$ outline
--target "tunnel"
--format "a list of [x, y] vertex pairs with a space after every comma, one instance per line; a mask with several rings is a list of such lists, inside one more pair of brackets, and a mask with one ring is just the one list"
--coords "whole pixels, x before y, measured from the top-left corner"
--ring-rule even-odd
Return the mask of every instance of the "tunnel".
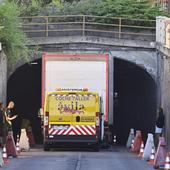
[[36, 143], [42, 143], [42, 138], [40, 118], [38, 116], [38, 112], [41, 106], [41, 59], [25, 64], [18, 68], [16, 70], [10, 77], [7, 84], [7, 102], [11, 101], [12, 100], [15, 104], [15, 108], [14, 112], [15, 112], [19, 115], [15, 121], [13, 123], [14, 128], [14, 133], [19, 133], [23, 119], [25, 119], [30, 120], [33, 133], [35, 140]]
[[[141, 130], [144, 138], [146, 141], [147, 133], [154, 133], [154, 127], [156, 107], [156, 86], [155, 82], [151, 76], [142, 68], [138, 66], [127, 61], [115, 58], [114, 61], [114, 92], [118, 94], [114, 101], [113, 130], [117, 137], [117, 142], [121, 145], [125, 145], [129, 134], [130, 128], [134, 128], [136, 130]], [[42, 135], [41, 130], [40, 119], [38, 116], [38, 112], [41, 106], [41, 59], [30, 62], [32, 63], [27, 63], [16, 69], [16, 70], [10, 77], [8, 81], [7, 88], [7, 101], [13, 100], [15, 103], [15, 112], [19, 115], [17, 119], [14, 123], [15, 133], [18, 133], [21, 127], [22, 120], [26, 119], [30, 120], [34, 135], [36, 143], [42, 143]]]
[[114, 92], [115, 96], [114, 103], [114, 115], [113, 119], [114, 124], [113, 125], [114, 133], [117, 134], [117, 143], [121, 145], [125, 145], [127, 141], [130, 129], [133, 128], [135, 131], [139, 129], [142, 133], [142, 137], [145, 142], [148, 133], [154, 133], [156, 106], [157, 101], [156, 84], [152, 77], [147, 71], [140, 67], [130, 62], [116, 58], [114, 60]]

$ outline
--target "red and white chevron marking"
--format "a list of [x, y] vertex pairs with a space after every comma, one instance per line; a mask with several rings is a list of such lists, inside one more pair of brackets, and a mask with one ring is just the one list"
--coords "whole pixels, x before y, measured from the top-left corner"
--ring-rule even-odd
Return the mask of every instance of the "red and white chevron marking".
[[51, 128], [50, 127], [48, 131], [49, 135], [95, 135], [96, 133], [96, 126], [94, 125], [70, 125], [72, 126], [68, 126], [67, 130], [66, 128], [62, 129], [57, 129], [57, 130], [52, 127]]

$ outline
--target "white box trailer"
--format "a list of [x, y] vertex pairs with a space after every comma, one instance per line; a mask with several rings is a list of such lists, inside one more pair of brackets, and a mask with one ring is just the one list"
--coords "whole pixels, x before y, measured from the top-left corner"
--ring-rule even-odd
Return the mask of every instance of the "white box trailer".
[[67, 54], [47, 53], [43, 53], [42, 60], [42, 107], [44, 104], [45, 95], [49, 92], [55, 91], [57, 87], [58, 88], [71, 88], [75, 89], [80, 88], [87, 88], [91, 92], [97, 92], [102, 97], [103, 101], [103, 106], [104, 118], [105, 122], [108, 122], [108, 97], [109, 99], [108, 92], [108, 79], [109, 73], [108, 69], [109, 65], [109, 58], [108, 54]]

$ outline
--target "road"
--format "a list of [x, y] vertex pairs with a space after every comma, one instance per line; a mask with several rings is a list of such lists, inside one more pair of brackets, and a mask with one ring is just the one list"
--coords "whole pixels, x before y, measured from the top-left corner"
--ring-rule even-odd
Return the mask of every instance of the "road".
[[54, 150], [54, 151], [45, 152], [40, 148], [32, 149], [28, 152], [22, 152], [18, 158], [13, 158], [9, 159], [10, 163], [1, 169], [10, 170], [64, 170], [153, 170], [152, 166], [147, 164], [147, 163], [136, 155], [132, 153], [131, 153], [124, 148], [116, 147], [111, 148], [113, 149], [103, 150], [99, 151], [101, 152], [85, 151], [75, 151], [77, 150], [71, 151], [58, 151]]

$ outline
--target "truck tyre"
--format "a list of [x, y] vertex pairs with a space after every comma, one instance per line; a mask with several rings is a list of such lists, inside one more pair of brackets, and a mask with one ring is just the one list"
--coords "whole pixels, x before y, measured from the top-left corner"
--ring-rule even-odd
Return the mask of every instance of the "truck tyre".
[[44, 143], [44, 151], [49, 151], [50, 149], [48, 145], [49, 144]]
[[93, 151], [99, 152], [100, 148], [100, 145], [99, 144], [95, 144], [93, 148], [95, 150]]

